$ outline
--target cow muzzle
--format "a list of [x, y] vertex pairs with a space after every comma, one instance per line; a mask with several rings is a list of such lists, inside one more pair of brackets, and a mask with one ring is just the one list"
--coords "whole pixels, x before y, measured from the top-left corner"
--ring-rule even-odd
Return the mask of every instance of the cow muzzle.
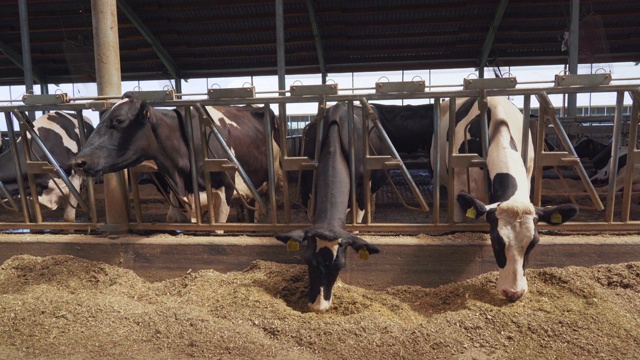
[[95, 177], [101, 175], [101, 171], [92, 170], [89, 165], [88, 159], [81, 157], [75, 157], [71, 162], [71, 164], [76, 173], [83, 176], [90, 177]]

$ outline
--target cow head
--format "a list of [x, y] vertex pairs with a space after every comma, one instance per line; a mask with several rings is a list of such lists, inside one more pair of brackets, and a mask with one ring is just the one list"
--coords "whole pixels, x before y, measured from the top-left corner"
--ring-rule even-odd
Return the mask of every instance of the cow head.
[[152, 109], [147, 102], [136, 99], [129, 93], [125, 93], [122, 99], [110, 109], [101, 114], [101, 120], [82, 150], [72, 161], [72, 165], [77, 173], [87, 176], [98, 176], [103, 173], [116, 172], [139, 164], [144, 160], [149, 159], [148, 155], [153, 147], [147, 140], [153, 138], [152, 130], [148, 123], [150, 122]]
[[558, 225], [570, 220], [576, 216], [579, 208], [570, 204], [542, 208], [534, 206], [529, 202], [510, 200], [496, 204], [486, 205], [469, 194], [459, 192], [456, 199], [468, 216], [476, 219], [484, 216], [490, 226], [490, 238], [493, 251], [499, 270], [499, 277], [497, 283], [497, 290], [510, 301], [516, 301], [526, 294], [528, 290], [528, 284], [524, 273], [528, 255], [538, 242], [539, 237], [536, 225], [540, 220], [552, 225]]
[[305, 262], [307, 263], [310, 281], [310, 286], [308, 294], [309, 305], [310, 309], [316, 312], [324, 312], [330, 308], [332, 301], [332, 289], [338, 277], [339, 273], [346, 265], [346, 249], [351, 246], [356, 252], [368, 254], [375, 254], [379, 252], [378, 248], [359, 237], [340, 229], [317, 228], [313, 226], [303, 230], [297, 230], [284, 234], [276, 235], [277, 239], [288, 244], [289, 242], [300, 243], [306, 242]]

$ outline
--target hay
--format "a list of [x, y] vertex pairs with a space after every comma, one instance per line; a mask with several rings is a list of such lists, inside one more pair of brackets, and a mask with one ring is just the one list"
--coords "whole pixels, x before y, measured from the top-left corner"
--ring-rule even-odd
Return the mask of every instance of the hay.
[[376, 292], [338, 283], [335, 290], [334, 307], [323, 315], [307, 312], [305, 294], [307, 286], [306, 266], [257, 261], [243, 272], [223, 274], [208, 270], [157, 283], [149, 283], [128, 270], [68, 256], [35, 257], [15, 256], [0, 267], [0, 358], [68, 358], [72, 359], [111, 358], [146, 359], [150, 358], [299, 359], [333, 358], [364, 359], [512, 359], [579, 358], [640, 359], [640, 263], [528, 270], [530, 293], [518, 303], [510, 303], [499, 297], [494, 289], [497, 273], [489, 273], [469, 280], [432, 289], [404, 286]]

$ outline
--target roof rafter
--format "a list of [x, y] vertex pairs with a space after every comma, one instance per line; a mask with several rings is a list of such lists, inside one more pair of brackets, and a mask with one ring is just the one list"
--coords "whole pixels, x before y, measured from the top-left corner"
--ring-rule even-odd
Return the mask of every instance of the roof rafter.
[[[21, 69], [24, 71], [23, 62], [23, 58], [20, 54], [5, 43], [0, 40], [0, 51], [3, 53], [14, 63]], [[38, 83], [42, 84], [44, 77], [40, 74], [43, 74], [36, 67], [32, 65], [32, 69], [33, 77]]]
[[496, 12], [493, 22], [486, 37], [483, 45], [479, 63], [479, 68], [484, 68], [487, 62], [490, 50], [492, 49], [497, 29], [501, 22], [509, 1], [507, 0], [501, 0]]
[[176, 67], [175, 62], [171, 56], [145, 24], [142, 21], [133, 10], [126, 2], [125, 0], [118, 0], [117, 3], [118, 7], [122, 10], [127, 17], [150, 44], [157, 55], [166, 68], [170, 75], [174, 78], [180, 78], [180, 72]]
[[306, 4], [308, 9], [309, 15], [310, 20], [314, 37], [315, 45], [317, 53], [319, 63], [320, 71], [322, 75], [323, 83], [326, 81], [327, 74], [324, 59], [324, 54], [322, 41], [318, 27], [315, 11], [316, 3], [312, 0], [306, 0]]

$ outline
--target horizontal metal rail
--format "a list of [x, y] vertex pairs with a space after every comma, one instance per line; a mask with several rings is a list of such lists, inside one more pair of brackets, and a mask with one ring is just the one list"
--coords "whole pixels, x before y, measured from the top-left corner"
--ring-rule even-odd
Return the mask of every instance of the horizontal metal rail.
[[[340, 101], [346, 102], [392, 100], [400, 99], [409, 100], [435, 100], [437, 105], [441, 99], [461, 97], [522, 96], [535, 96], [541, 93], [549, 95], [575, 93], [617, 93], [628, 92], [639, 94], [640, 84], [617, 85], [537, 87], [505, 89], [488, 89], [480, 91], [476, 90], [450, 90], [403, 93], [386, 93], [286, 96], [280, 96], [234, 99], [191, 99], [151, 101], [153, 106], [166, 107], [214, 106], [219, 105], [253, 105], [303, 103], [330, 103]], [[383, 223], [347, 224], [347, 231], [359, 231], [363, 233], [387, 232], [394, 233], [421, 233], [455, 231], [488, 231], [488, 225], [482, 221], [467, 223], [454, 223], [450, 220], [442, 223], [440, 219], [439, 189], [435, 189], [435, 200], [431, 217], [425, 215], [423, 223]], [[213, 224], [195, 223], [183, 224], [132, 222], [131, 231], [176, 231], [211, 232], [215, 230], [246, 233], [267, 232], [280, 232], [309, 226], [309, 223], [291, 223], [288, 219], [284, 224], [275, 222], [255, 224], [245, 223], [219, 223]], [[571, 222], [558, 226], [540, 224], [539, 229], [544, 230], [593, 231], [639, 231], [640, 221], [628, 220], [629, 210], [622, 210], [627, 219], [615, 220], [607, 217], [605, 221], [587, 222]], [[74, 98], [75, 102], [53, 106], [49, 105], [0, 106], [0, 111], [7, 113], [18, 111], [69, 110], [80, 112], [88, 109], [97, 110], [111, 106], [115, 98], [109, 97], [108, 99], [96, 98], [86, 102], [78, 102], [82, 98]], [[45, 229], [62, 230], [99, 231], [107, 225], [95, 221], [90, 224], [72, 223], [74, 224], [45, 222], [39, 223], [0, 223], [0, 230], [30, 229], [37, 230]], [[285, 166], [287, 171], [297, 171], [296, 167], [305, 165], [294, 161]], [[628, 179], [625, 184], [624, 206], [630, 204], [627, 198]], [[622, 121], [619, 111], [616, 112], [615, 123]], [[437, 146], [433, 157], [439, 157], [439, 150]], [[633, 95], [634, 104], [640, 100]], [[620, 100], [616, 109], [620, 111]], [[434, 171], [434, 177], [438, 177], [438, 172]], [[637, 121], [637, 116], [632, 117], [633, 121]], [[536, 149], [537, 154], [542, 150]], [[450, 117], [446, 115], [444, 121]]]

